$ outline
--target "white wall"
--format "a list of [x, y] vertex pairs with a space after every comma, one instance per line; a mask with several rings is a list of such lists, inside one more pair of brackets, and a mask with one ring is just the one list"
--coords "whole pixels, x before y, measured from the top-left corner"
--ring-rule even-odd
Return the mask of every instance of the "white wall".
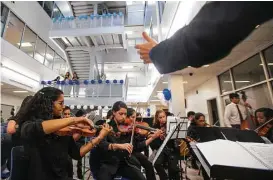
[[[61, 56], [65, 59], [65, 55], [64, 54], [53, 42], [49, 37], [49, 32], [51, 28], [51, 20], [44, 10], [39, 4], [37, 1], [4, 1], [3, 3], [10, 8], [11, 11], [22, 20], [37, 34], [51, 47]], [[10, 3], [13, 2], [15, 3]]]
[[8, 94], [2, 93], [1, 94], [1, 104], [9, 105], [12, 106], [16, 106], [14, 107], [19, 106], [20, 106], [23, 100], [23, 98], [21, 97], [16, 96]]
[[[218, 110], [219, 120], [220, 118], [220, 123], [222, 126], [223, 118], [223, 107], [222, 102], [219, 91], [219, 87], [217, 77], [215, 77], [186, 93], [185, 96], [187, 102], [187, 106], [186, 111], [190, 111], [199, 112], [203, 113], [206, 117], [207, 122], [209, 122], [209, 115], [207, 102], [208, 100], [216, 98]], [[198, 94], [195, 92], [198, 91]]]

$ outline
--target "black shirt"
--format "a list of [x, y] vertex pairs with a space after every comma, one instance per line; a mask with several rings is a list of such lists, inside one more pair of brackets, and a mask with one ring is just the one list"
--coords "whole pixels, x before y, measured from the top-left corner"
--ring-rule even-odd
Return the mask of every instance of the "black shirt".
[[34, 119], [31, 121], [27, 121], [22, 124], [21, 132], [21, 136], [23, 141], [23, 147], [24, 145], [26, 155], [29, 156], [28, 180], [63, 180], [68, 178], [68, 174], [67, 169], [68, 163], [67, 159], [68, 155], [77, 160], [81, 158], [80, 153], [80, 148], [76, 144], [72, 136], [59, 136], [52, 134], [46, 135], [43, 130], [42, 125], [42, 120], [38, 119]]

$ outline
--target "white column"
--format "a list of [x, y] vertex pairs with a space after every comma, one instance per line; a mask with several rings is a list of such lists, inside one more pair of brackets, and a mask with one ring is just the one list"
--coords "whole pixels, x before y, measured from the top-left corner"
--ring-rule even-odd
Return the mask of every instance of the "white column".
[[97, 13], [98, 8], [98, 4], [96, 3], [92, 6], [94, 6], [94, 15], [98, 14]]
[[151, 104], [149, 108], [150, 108], [150, 112], [151, 116], [155, 115], [156, 111], [156, 105], [155, 104]]
[[95, 63], [94, 56], [91, 56], [90, 54], [90, 65], [89, 76], [89, 80], [95, 79], [95, 72], [94, 74], [95, 67]]
[[180, 75], [169, 75], [168, 80], [168, 87], [171, 92], [172, 97], [170, 102], [169, 105], [169, 111], [175, 115], [176, 116], [179, 114], [180, 117], [184, 117], [186, 116], [185, 105], [184, 88], [183, 77]]

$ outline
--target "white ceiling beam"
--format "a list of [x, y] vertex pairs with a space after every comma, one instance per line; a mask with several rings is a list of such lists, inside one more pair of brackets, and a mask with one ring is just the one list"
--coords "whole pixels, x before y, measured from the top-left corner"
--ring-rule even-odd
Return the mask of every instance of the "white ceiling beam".
[[112, 45], [101, 45], [96, 47], [94, 46], [90, 47], [86, 46], [82, 46], [68, 47], [67, 46], [66, 51], [81, 51], [79, 50], [91, 52], [96, 51], [100, 51], [106, 49], [116, 49], [123, 48], [121, 44], [114, 44]]
[[70, 3], [72, 4], [70, 5], [77, 6], [81, 6], [88, 5], [92, 4], [92, 2], [84, 1], [74, 1]]
[[128, 48], [128, 43], [124, 32], [122, 35], [123, 48], [126, 49]]
[[93, 9], [83, 9], [79, 10], [74, 10], [75, 15], [76, 14], [87, 13], [92, 13], [93, 11]]
[[87, 9], [93, 9], [93, 5], [88, 5], [84, 6], [77, 6], [73, 7], [74, 10], [78, 10]]
[[90, 36], [90, 37], [93, 42], [94, 46], [98, 46], [98, 44], [95, 37], [94, 36]]
[[[103, 35], [99, 36], [101, 37], [102, 41], [104, 44], [105, 45], [106, 45], [106, 41]], [[109, 50], [106, 48], [105, 47], [106, 53], [109, 53]]]

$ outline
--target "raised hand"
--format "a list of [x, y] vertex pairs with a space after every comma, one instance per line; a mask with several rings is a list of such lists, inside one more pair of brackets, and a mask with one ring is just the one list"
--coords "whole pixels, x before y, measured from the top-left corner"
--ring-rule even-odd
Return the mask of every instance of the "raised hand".
[[140, 59], [142, 59], [143, 60], [145, 64], [152, 63], [151, 59], [150, 58], [149, 54], [152, 48], [156, 46], [158, 43], [150, 37], [148, 35], [146, 32], [143, 32], [142, 34], [143, 38], [148, 42], [142, 44], [138, 44], [134, 47], [137, 49], [138, 49], [138, 54], [140, 54]]
[[106, 123], [107, 124], [103, 124], [102, 129], [100, 131], [99, 136], [102, 138], [106, 137], [112, 129], [112, 127], [110, 125]]
[[163, 134], [163, 131], [158, 129], [158, 130], [154, 132], [151, 136], [154, 140], [155, 139], [159, 137]]

